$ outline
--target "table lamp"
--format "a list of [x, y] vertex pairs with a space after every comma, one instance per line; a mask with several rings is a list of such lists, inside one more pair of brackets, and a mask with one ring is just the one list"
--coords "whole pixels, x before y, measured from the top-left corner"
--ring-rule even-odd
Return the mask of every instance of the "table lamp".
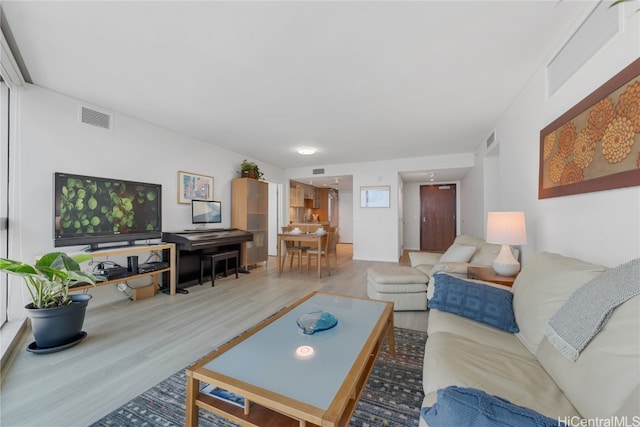
[[507, 276], [512, 276], [518, 273], [520, 269], [520, 264], [514, 256], [509, 245], [521, 245], [527, 243], [524, 212], [488, 212], [486, 241], [489, 243], [500, 244], [502, 245], [499, 253], [493, 262], [492, 266], [494, 270], [498, 275]]

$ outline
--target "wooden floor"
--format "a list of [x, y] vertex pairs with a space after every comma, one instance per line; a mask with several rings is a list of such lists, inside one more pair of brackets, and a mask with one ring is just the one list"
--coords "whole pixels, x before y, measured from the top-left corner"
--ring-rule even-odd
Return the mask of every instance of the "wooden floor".
[[[4, 427], [54, 427], [87, 426], [275, 312], [314, 290], [347, 295], [366, 297], [366, 268], [379, 263], [351, 260], [352, 245], [338, 245], [339, 269], [328, 277], [324, 269], [320, 280], [315, 274], [289, 270], [288, 265], [282, 275], [278, 276], [275, 258], [236, 280], [234, 275], [216, 281], [215, 288], [208, 285], [190, 287], [188, 295], [180, 294], [173, 297], [161, 294], [149, 299], [134, 302], [126, 299], [113, 286], [106, 286], [90, 291], [94, 296], [88, 307], [84, 328], [89, 337], [76, 346], [58, 353], [36, 355], [23, 350], [33, 340], [32, 336], [24, 336], [17, 352], [3, 369], [0, 409], [0, 425]], [[395, 312], [395, 326], [427, 331], [427, 312]]]

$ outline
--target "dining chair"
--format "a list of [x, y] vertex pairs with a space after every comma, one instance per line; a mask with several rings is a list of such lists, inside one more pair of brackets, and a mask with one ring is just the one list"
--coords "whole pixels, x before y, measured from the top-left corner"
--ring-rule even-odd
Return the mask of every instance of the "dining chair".
[[[302, 268], [302, 257], [303, 255], [307, 256], [307, 252], [310, 247], [308, 246], [301, 245], [300, 242], [289, 241], [285, 241], [286, 254], [282, 257], [281, 266], [281, 270], [284, 271], [284, 266], [287, 255], [290, 255], [290, 269], [293, 269], [293, 264], [294, 256], [297, 256], [298, 260], [298, 268], [301, 272]], [[282, 226], [282, 233], [293, 231], [294, 226]]]
[[321, 261], [322, 257], [324, 257], [327, 265], [328, 275], [331, 275], [331, 267], [329, 257], [332, 253], [335, 261], [335, 267], [337, 271], [337, 259], [336, 250], [338, 234], [337, 229], [334, 228], [334, 231], [328, 231], [324, 237], [325, 238], [324, 247], [319, 252], [317, 248], [309, 248], [307, 251], [307, 272], [310, 272], [311, 258], [316, 257], [318, 263], [322, 262]]

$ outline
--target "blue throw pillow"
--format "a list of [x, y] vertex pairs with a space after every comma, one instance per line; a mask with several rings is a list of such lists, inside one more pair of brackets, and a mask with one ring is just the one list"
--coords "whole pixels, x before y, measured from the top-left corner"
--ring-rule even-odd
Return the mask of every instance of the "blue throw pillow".
[[509, 291], [476, 282], [471, 282], [441, 273], [434, 275], [434, 294], [428, 303], [429, 308], [433, 308], [452, 313], [474, 320], [478, 321], [509, 332], [519, 332], [513, 311], [513, 294]]
[[553, 427], [566, 426], [560, 420], [547, 417], [531, 409], [516, 405], [502, 398], [490, 395], [483, 391], [471, 388], [464, 388], [456, 386], [451, 386], [437, 391], [437, 402], [431, 407], [422, 408], [421, 415], [430, 427], [472, 426], [477, 427], [513, 426], [522, 427]]

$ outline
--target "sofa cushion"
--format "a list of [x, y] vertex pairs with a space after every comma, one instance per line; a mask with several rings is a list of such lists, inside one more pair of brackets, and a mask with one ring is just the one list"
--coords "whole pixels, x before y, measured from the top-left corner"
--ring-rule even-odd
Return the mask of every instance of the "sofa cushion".
[[425, 284], [429, 281], [429, 277], [423, 273], [413, 268], [407, 266], [391, 265], [376, 265], [367, 269], [367, 274], [372, 280], [378, 283], [407, 284]]
[[441, 253], [425, 252], [409, 252], [409, 258], [411, 267], [416, 267], [420, 265], [425, 265], [432, 266], [439, 262], [442, 255]]
[[[372, 299], [393, 302], [393, 311], [419, 310], [423, 311], [427, 309], [427, 300], [426, 293], [424, 290], [416, 292], [381, 292], [373, 287], [370, 277], [367, 286], [367, 296]], [[403, 287], [412, 285], [401, 285], [394, 285]]]
[[459, 262], [464, 263], [468, 262], [476, 251], [476, 247], [457, 244], [453, 243], [447, 250], [440, 258], [438, 262], [440, 263], [455, 262]]
[[483, 239], [471, 235], [465, 234], [461, 234], [455, 238], [454, 243], [455, 244], [470, 246], [473, 246], [477, 248], [486, 243]]
[[506, 290], [500, 289], [475, 282], [471, 282], [445, 274], [439, 273], [434, 276], [434, 295], [429, 301], [429, 307], [453, 313], [511, 332], [519, 332], [514, 316], [512, 306], [512, 293]]
[[635, 296], [640, 295], [640, 257], [614, 268], [605, 271], [574, 292], [564, 305], [552, 316], [546, 328], [546, 335], [555, 348], [572, 361], [576, 360], [580, 353], [607, 322], [615, 308]]
[[444, 332], [450, 333], [484, 345], [500, 349], [501, 351], [513, 353], [521, 357], [533, 359], [535, 358], [513, 333], [504, 331], [477, 321], [436, 309], [430, 311], [428, 319], [427, 333], [430, 336], [437, 333]]
[[437, 390], [453, 385], [481, 389], [490, 394], [506, 398], [514, 404], [530, 408], [549, 417], [580, 416], [575, 408], [535, 358], [518, 356], [512, 352], [507, 351], [448, 333], [442, 332], [430, 334], [426, 344], [423, 371], [423, 385], [425, 396], [423, 405], [430, 406], [437, 400]]
[[521, 330], [517, 335], [524, 345], [534, 354], [543, 338], [546, 326], [553, 315], [568, 299], [574, 291], [605, 270], [604, 267], [549, 252], [540, 252], [527, 259], [513, 285], [513, 306], [516, 322]]
[[[624, 408], [629, 406], [631, 398], [637, 391], [640, 378], [640, 296], [636, 296], [615, 309], [602, 329], [581, 352], [577, 360], [573, 362], [564, 357], [545, 337], [542, 341], [536, 354], [541, 364], [585, 418], [608, 418], [615, 415], [624, 415]], [[635, 415], [640, 415], [639, 404], [636, 395], [635, 408]]]
[[407, 283], [403, 282], [393, 283], [380, 283], [374, 280], [372, 276], [368, 274], [367, 278], [367, 282], [372, 288], [381, 293], [413, 293], [420, 292], [425, 293], [426, 298], [427, 284], [423, 282], [421, 283]]
[[421, 414], [430, 427], [471, 426], [478, 427], [492, 427], [502, 425], [525, 427], [557, 427], [565, 424], [559, 423], [557, 419], [552, 419], [530, 409], [512, 403], [502, 398], [488, 394], [482, 390], [453, 386], [437, 391], [437, 402], [431, 407], [422, 408]]
[[445, 273], [452, 275], [467, 275], [467, 269], [469, 264], [465, 262], [448, 262], [446, 263], [438, 263], [433, 266], [430, 271], [428, 275], [432, 276], [440, 272]]

